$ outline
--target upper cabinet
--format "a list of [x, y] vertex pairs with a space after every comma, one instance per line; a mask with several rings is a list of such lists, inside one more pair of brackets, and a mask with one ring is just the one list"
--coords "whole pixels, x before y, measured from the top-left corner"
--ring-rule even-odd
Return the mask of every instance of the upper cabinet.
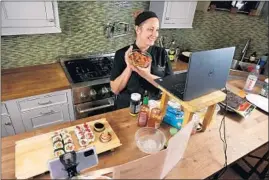
[[32, 34], [55, 33], [61, 32], [59, 21], [57, 1], [41, 1], [35, 2], [31, 1], [27, 2], [15, 1], [11, 2], [6, 0], [5, 2], [1, 2], [2, 12], [2, 20], [1, 24], [2, 30], [2, 35], [11, 35]]
[[197, 1], [187, 1], [183, 2], [179, 1], [151, 1], [150, 4], [150, 11], [152, 11], [156, 13], [159, 18], [160, 22], [160, 28], [192, 28], [192, 24], [194, 16], [197, 3]]

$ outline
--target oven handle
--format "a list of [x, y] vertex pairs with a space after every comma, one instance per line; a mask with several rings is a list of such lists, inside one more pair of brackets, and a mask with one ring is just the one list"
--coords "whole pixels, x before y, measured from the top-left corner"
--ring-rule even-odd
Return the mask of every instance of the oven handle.
[[114, 106], [114, 103], [111, 103], [104, 105], [92, 108], [81, 110], [78, 106], [77, 109], [80, 114], [93, 111], [95, 110], [99, 110], [100, 109], [109, 107]]

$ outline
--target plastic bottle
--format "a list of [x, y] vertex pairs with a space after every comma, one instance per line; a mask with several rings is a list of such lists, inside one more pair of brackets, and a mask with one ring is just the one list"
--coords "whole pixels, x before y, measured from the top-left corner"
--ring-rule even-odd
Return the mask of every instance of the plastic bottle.
[[146, 90], [144, 96], [143, 100], [143, 104], [140, 109], [140, 111], [138, 117], [138, 126], [143, 127], [144, 127], [148, 124], [147, 123], [149, 116], [149, 112], [148, 99], [147, 92]]
[[251, 92], [253, 89], [259, 76], [259, 71], [260, 67], [258, 64], [255, 69], [251, 72], [249, 73], [246, 83], [244, 87], [244, 90], [247, 92]]

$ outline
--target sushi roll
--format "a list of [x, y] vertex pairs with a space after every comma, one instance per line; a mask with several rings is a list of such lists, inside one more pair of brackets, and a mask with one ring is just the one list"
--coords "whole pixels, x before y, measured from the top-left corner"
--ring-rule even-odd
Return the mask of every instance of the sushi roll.
[[65, 138], [63, 141], [64, 144], [71, 143], [73, 143], [73, 141], [71, 137], [69, 138]]
[[62, 134], [60, 135], [69, 134], [69, 133], [66, 129], [62, 129], [60, 133]]
[[89, 129], [89, 125], [86, 123], [84, 123], [83, 126], [84, 129]]
[[53, 136], [52, 139], [53, 143], [58, 141], [62, 141], [62, 137], [59, 135], [55, 135], [57, 136]]
[[63, 140], [69, 138], [71, 138], [71, 135], [68, 133], [64, 133], [66, 134], [62, 134], [62, 136]]
[[52, 137], [59, 136], [60, 134], [60, 133], [56, 131], [57, 132], [54, 132]]
[[78, 131], [77, 133], [76, 131], [76, 135], [78, 139], [84, 139], [84, 132], [82, 131]]
[[65, 152], [69, 152], [74, 151], [75, 147], [73, 143], [67, 143], [69, 144], [65, 144], [64, 148]]
[[61, 155], [65, 154], [64, 149], [60, 148], [61, 149], [58, 149], [54, 151], [54, 155], [55, 157], [59, 157]]
[[63, 148], [63, 144], [62, 141], [58, 141], [53, 144], [53, 147], [56, 151], [56, 149]]
[[81, 147], [82, 146], [83, 147], [88, 145], [89, 143], [90, 142], [86, 139], [79, 139], [79, 143]]
[[85, 132], [85, 137], [91, 141], [94, 141], [94, 137], [95, 138], [93, 133], [89, 132]]

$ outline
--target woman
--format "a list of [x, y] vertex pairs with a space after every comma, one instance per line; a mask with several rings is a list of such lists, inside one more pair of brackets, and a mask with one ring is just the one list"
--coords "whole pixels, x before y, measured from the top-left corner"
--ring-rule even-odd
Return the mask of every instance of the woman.
[[[138, 15], [135, 19], [135, 24], [136, 40], [133, 45], [127, 46], [119, 50], [115, 54], [114, 63], [111, 74], [110, 83], [112, 91], [118, 96], [115, 103], [117, 109], [128, 107], [130, 103], [130, 95], [135, 92], [138, 93], [143, 94], [145, 90], [147, 90], [150, 98], [154, 98], [159, 97], [159, 90], [153, 85], [155, 79], [169, 75], [173, 73], [170, 62], [168, 58], [167, 53], [164, 48], [153, 46], [159, 34], [159, 21], [157, 16], [154, 12], [148, 11], [144, 11]], [[133, 49], [139, 49], [140, 51], [149, 53], [152, 57], [152, 60], [148, 68], [143, 68], [135, 67], [129, 63], [129, 56]]]

